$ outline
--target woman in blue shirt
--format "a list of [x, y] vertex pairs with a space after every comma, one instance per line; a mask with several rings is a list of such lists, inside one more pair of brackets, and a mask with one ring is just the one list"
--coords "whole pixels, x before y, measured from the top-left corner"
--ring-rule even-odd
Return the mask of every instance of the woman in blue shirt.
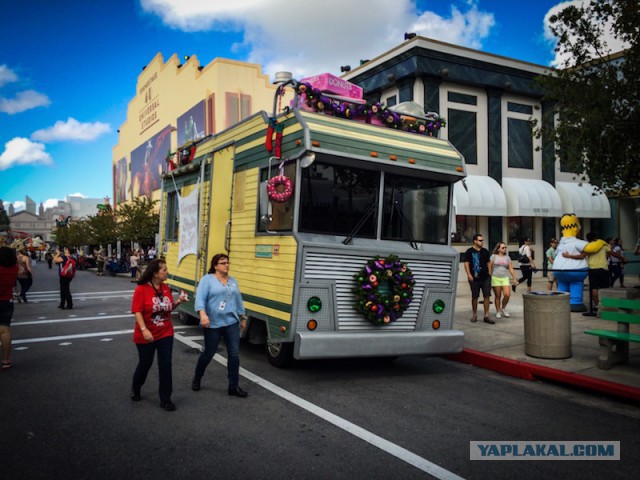
[[212, 259], [209, 271], [201, 280], [196, 291], [195, 308], [200, 318], [200, 323], [204, 334], [205, 348], [199, 357], [191, 387], [195, 391], [199, 391], [201, 386], [201, 378], [216, 352], [221, 338], [224, 337], [227, 349], [228, 386], [228, 395], [244, 398], [249, 394], [239, 387], [239, 350], [240, 332], [246, 328], [246, 316], [241, 294], [236, 280], [228, 275], [229, 269], [229, 257], [224, 254], [217, 254]]

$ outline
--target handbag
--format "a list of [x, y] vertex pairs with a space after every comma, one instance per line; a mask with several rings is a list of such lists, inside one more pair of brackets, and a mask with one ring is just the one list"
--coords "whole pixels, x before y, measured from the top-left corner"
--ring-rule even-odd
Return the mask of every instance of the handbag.
[[522, 246], [519, 251], [519, 255], [518, 262], [521, 264], [529, 264], [530, 262], [529, 257], [524, 254], [524, 249]]

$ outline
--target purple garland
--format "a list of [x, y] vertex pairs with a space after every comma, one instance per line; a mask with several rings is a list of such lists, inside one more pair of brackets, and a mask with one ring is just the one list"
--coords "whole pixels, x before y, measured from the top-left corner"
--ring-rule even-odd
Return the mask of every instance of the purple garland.
[[326, 96], [323, 92], [307, 83], [302, 83], [297, 85], [297, 93], [309, 107], [316, 111], [342, 118], [347, 118], [363, 120], [367, 123], [371, 123], [373, 118], [377, 118], [380, 122], [388, 127], [414, 133], [432, 136], [441, 128], [446, 125], [446, 121], [436, 113], [430, 112], [425, 115], [426, 120], [418, 119], [395, 112], [378, 102], [371, 104], [362, 105], [336, 99]]

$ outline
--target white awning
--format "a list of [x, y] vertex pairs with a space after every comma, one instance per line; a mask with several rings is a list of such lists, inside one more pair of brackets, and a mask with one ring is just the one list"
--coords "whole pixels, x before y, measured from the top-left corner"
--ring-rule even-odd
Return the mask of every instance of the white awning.
[[546, 181], [535, 179], [527, 179], [503, 177], [502, 181], [502, 185], [507, 202], [507, 216], [512, 217], [526, 216], [535, 217], [560, 217], [564, 214], [562, 203], [560, 196], [553, 186]]
[[507, 213], [507, 205], [504, 193], [498, 182], [492, 178], [487, 176], [476, 176], [470, 175], [465, 178], [466, 191], [460, 180], [454, 184], [454, 203], [456, 215], [491, 216], [505, 216]]
[[556, 182], [556, 189], [561, 197], [564, 213], [575, 213], [578, 217], [589, 218], [611, 218], [610, 204], [608, 199], [604, 193], [588, 183]]

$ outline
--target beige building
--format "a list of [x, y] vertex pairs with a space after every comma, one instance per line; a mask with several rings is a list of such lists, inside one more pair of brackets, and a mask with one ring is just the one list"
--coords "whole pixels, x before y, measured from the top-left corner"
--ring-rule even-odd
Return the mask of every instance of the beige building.
[[[270, 84], [268, 76], [263, 74], [259, 65], [218, 58], [206, 66], [200, 66], [196, 56], [189, 57], [182, 64], [175, 53], [166, 63], [159, 52], [138, 77], [135, 97], [129, 102], [126, 120], [119, 129], [119, 143], [113, 147], [114, 206], [143, 195], [155, 200], [160, 198], [161, 174], [169, 169], [168, 156], [173, 161], [179, 161], [177, 151], [190, 152], [191, 156], [196, 155], [199, 141], [223, 130], [243, 119], [261, 110], [272, 112], [276, 87]], [[195, 152], [188, 149], [195, 145]]]

